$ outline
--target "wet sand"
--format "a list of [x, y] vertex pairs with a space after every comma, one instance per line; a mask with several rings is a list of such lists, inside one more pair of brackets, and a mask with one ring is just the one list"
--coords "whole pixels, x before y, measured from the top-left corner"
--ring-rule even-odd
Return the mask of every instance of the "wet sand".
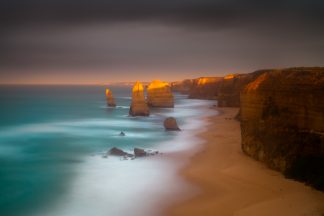
[[198, 135], [205, 140], [204, 147], [201, 151], [193, 156], [190, 161], [180, 173], [185, 179], [200, 189], [200, 193], [197, 195], [173, 204], [163, 212], [164, 215], [181, 216], [199, 215], [208, 216], [247, 215], [256, 215], [260, 216], [267, 215], [283, 215], [287, 216], [310, 215], [324, 215], [324, 193], [315, 190], [301, 183], [287, 179], [280, 173], [269, 169], [263, 164], [243, 154], [241, 150], [241, 143], [240, 126], [238, 121], [234, 120], [234, 116], [238, 113], [238, 108], [217, 108], [221, 114], [208, 118], [210, 124], [207, 130]]

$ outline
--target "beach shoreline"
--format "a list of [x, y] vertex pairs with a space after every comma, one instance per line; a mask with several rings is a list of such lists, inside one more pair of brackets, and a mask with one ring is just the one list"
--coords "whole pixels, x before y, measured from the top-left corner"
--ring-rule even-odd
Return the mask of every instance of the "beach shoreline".
[[[218, 114], [205, 118], [207, 128], [200, 131], [196, 136], [203, 140], [200, 146], [192, 150], [192, 153], [185, 153], [180, 155], [181, 160], [189, 160], [177, 174], [193, 185], [186, 193], [191, 195], [177, 200], [172, 203], [168, 199], [162, 206], [162, 215], [220, 215], [224, 216], [229, 215], [318, 215], [320, 216], [324, 214], [324, 193], [315, 190], [299, 182], [285, 178], [281, 173], [271, 170], [261, 163], [243, 154], [241, 150], [241, 145], [240, 124], [234, 118], [238, 111], [238, 108], [217, 108]], [[174, 156], [170, 155], [179, 159], [179, 155]]]

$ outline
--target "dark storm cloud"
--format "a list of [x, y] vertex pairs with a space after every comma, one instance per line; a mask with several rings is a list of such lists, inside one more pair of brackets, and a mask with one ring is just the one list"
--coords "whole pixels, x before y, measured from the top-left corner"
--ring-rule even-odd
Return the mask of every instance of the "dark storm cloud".
[[171, 76], [176, 71], [203, 71], [204, 75], [213, 75], [219, 71], [226, 72], [245, 72], [266, 67], [303, 66], [323, 65], [324, 51], [324, 0], [274, 0], [270, 1], [254, 0], [136, 0], [120, 0], [116, 1], [102, 0], [0, 0], [0, 80], [10, 76], [32, 75], [37, 70], [45, 74], [47, 70], [62, 73], [67, 70], [82, 71], [91, 71], [96, 77], [96, 71], [128, 71], [142, 71], [149, 74], [151, 70], [170, 71]]
[[161, 1], [147, 0], [119, 0], [117, 1], [101, 0], [2, 0], [0, 10], [0, 22], [3, 27], [10, 27], [22, 25], [67, 24], [75, 24], [89, 22], [104, 22], [153, 21], [166, 22], [170, 24], [199, 25], [207, 26], [211, 28], [216, 28], [229, 25], [243, 25], [249, 23], [253, 23], [269, 21], [268, 25], [273, 21], [283, 19], [283, 22], [297, 22], [301, 25], [305, 23], [310, 24], [323, 24], [324, 12], [324, 4], [322, 0], [274, 0], [270, 1], [250, 0], [165, 0]]

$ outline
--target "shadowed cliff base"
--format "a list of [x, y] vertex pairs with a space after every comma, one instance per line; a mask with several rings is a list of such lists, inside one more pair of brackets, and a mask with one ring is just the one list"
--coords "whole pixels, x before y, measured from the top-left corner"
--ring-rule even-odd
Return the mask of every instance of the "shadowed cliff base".
[[217, 108], [220, 114], [209, 118], [209, 128], [199, 135], [206, 143], [199, 153], [192, 157], [189, 165], [184, 168], [181, 173], [185, 178], [194, 184], [200, 189], [200, 193], [195, 196], [172, 205], [164, 215], [183, 216], [195, 216], [200, 215], [213, 216], [217, 215], [224, 216], [230, 216], [234, 215], [243, 216], [249, 216], [253, 215], [264, 216], [276, 215], [281, 216], [286, 216], [323, 215], [324, 211], [324, 194], [311, 188], [299, 182], [284, 178], [281, 173], [268, 168], [263, 164], [243, 154], [241, 148], [240, 123], [233, 119], [239, 108]]
[[295, 179], [302, 181], [315, 187], [315, 188], [323, 190], [324, 186], [324, 170], [322, 165], [324, 156], [324, 93], [324, 68], [290, 68], [279, 70], [269, 70], [265, 71], [245, 87], [241, 93], [241, 112], [242, 146], [243, 151], [248, 155], [267, 164], [271, 168], [278, 170]]
[[318, 189], [323, 190], [324, 169], [323, 169], [324, 145], [324, 67], [298, 67], [296, 68], [259, 70], [252, 73], [244, 74], [233, 74], [223, 77], [204, 77], [191, 80], [191, 82], [174, 82], [172, 85], [174, 91], [181, 91], [189, 87], [188, 97], [198, 99], [216, 99], [219, 107], [240, 107], [240, 110], [236, 118], [241, 121], [242, 137], [242, 150], [248, 155], [267, 164], [270, 168], [278, 170], [286, 174], [287, 177], [293, 178], [311, 185]]

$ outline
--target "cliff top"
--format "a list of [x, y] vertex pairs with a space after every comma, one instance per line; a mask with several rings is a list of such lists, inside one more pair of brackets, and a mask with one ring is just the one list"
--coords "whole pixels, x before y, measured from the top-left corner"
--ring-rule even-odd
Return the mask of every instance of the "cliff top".
[[276, 69], [270, 70], [264, 70], [253, 72], [260, 74], [255, 80], [247, 85], [243, 91], [243, 92], [262, 91], [264, 90], [269, 91], [285, 91], [289, 89], [294, 89], [294, 91], [314, 91], [319, 90], [324, 91], [324, 67], [299, 67], [297, 68]]

